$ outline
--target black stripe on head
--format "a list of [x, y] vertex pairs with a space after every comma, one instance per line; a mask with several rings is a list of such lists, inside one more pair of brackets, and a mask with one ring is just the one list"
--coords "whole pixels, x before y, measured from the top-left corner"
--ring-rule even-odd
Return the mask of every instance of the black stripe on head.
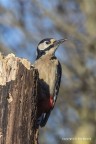
[[40, 41], [38, 45], [46, 41], [50, 41], [51, 42], [50, 40], [53, 38], [45, 38], [47, 39], [42, 39], [44, 40]]
[[54, 47], [54, 44], [51, 45], [45, 49], [44, 50], [44, 51], [48, 51], [49, 50], [53, 47]]
[[40, 51], [37, 47], [37, 58], [35, 59], [38, 59], [43, 55], [45, 54], [45, 51], [41, 50]]
[[42, 55], [45, 55], [46, 51], [50, 50], [53, 46], [54, 48], [54, 44], [51, 45], [45, 49], [43, 50], [39, 50], [37, 47], [37, 58], [36, 59], [40, 58]]

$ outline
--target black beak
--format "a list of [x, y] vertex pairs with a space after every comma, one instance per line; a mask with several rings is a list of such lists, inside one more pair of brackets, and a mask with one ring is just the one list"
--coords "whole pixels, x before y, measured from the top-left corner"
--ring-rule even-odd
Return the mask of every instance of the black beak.
[[54, 46], [56, 46], [61, 44], [66, 41], [68, 40], [66, 39], [61, 39], [59, 40], [58, 40], [54, 42]]

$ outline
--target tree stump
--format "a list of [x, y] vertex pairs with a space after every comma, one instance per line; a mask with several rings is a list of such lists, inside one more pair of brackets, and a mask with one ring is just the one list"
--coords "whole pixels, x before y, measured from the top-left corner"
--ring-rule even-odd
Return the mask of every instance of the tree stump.
[[9, 55], [5, 57], [0, 54], [0, 144], [36, 144], [38, 140], [36, 134], [38, 130], [36, 129], [37, 109], [37, 92], [38, 76], [38, 72], [32, 67], [31, 66], [30, 62], [29, 62], [25, 59], [18, 58], [13, 54], [9, 54]]

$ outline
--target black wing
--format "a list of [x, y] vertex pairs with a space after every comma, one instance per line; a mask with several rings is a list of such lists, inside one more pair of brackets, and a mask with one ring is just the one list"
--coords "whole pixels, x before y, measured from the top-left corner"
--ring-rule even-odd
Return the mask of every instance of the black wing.
[[61, 80], [62, 72], [62, 68], [60, 62], [58, 60], [57, 70], [56, 77], [56, 81], [54, 93], [54, 105], [55, 105], [59, 91]]

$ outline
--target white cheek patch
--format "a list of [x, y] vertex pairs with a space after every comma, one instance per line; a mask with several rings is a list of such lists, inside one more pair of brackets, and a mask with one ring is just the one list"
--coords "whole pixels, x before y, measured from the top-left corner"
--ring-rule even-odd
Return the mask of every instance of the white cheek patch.
[[45, 43], [41, 43], [38, 48], [41, 50], [45, 50], [46, 48], [50, 46], [51, 45], [49, 45]]
[[38, 48], [41, 50], [44, 50], [45, 48], [44, 43], [41, 43]]

